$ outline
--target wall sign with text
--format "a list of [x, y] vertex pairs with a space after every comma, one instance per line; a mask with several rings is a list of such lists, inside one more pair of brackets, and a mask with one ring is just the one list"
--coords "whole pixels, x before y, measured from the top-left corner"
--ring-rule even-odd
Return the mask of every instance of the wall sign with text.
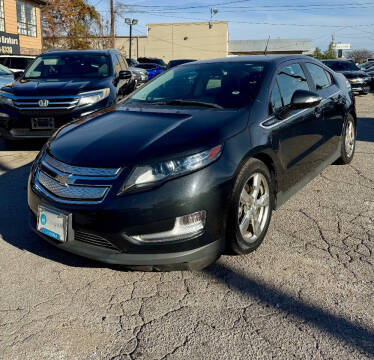
[[19, 36], [18, 34], [14, 34], [3, 32], [0, 31], [0, 54], [20, 54], [20, 49]]

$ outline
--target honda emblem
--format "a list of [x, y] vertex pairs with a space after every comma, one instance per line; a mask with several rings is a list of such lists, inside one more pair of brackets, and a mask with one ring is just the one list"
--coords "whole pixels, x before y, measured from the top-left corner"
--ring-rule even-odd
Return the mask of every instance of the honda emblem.
[[40, 101], [39, 99], [38, 105], [39, 103], [39, 107], [48, 107], [49, 103], [49, 100], [45, 99], [41, 99]]

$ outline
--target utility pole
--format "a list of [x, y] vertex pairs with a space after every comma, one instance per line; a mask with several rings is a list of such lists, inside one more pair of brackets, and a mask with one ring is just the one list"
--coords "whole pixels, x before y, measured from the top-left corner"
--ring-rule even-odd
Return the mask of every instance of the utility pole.
[[115, 24], [114, 7], [113, 0], [110, 0], [110, 19], [111, 17], [110, 29], [111, 47], [114, 48], [115, 48], [115, 31], [114, 33]]

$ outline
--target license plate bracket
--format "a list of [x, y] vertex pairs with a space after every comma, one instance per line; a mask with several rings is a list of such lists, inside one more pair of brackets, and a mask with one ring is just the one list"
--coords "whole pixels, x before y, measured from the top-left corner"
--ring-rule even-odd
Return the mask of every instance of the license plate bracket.
[[55, 128], [55, 122], [53, 117], [40, 117], [38, 118], [31, 118], [31, 125], [32, 129], [39, 130], [50, 130]]
[[38, 231], [52, 238], [57, 241], [62, 242], [66, 242], [68, 239], [69, 215], [53, 209], [41, 205], [40, 204], [38, 208], [37, 229]]

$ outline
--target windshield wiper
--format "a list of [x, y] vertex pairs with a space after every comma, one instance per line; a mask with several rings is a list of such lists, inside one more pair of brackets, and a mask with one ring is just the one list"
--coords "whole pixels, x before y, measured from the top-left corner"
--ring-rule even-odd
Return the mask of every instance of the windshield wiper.
[[180, 105], [195, 106], [193, 105], [199, 106], [203, 106], [213, 108], [223, 109], [223, 107], [217, 104], [213, 103], [203, 102], [199, 101], [191, 100], [173, 99], [175, 100], [164, 101], [160, 101], [148, 102], [148, 104], [155, 105]]

